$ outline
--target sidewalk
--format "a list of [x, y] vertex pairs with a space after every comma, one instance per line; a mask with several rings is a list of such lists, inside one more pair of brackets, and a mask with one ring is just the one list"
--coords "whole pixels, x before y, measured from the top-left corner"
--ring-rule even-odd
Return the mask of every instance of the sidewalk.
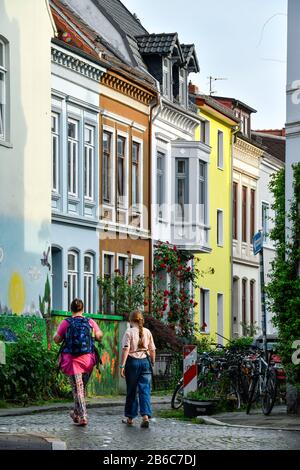
[[269, 416], [265, 416], [259, 408], [251, 411], [251, 412], [248, 416], [245, 411], [241, 412], [220, 413], [211, 417], [206, 416], [206, 417], [201, 416], [201, 419], [204, 419], [205, 423], [214, 425], [236, 427], [248, 427], [260, 429], [280, 430], [291, 431], [300, 431], [300, 415], [287, 415], [286, 410], [286, 406], [277, 406], [273, 408], [272, 412]]
[[[0, 417], [13, 416], [19, 416], [31, 414], [36, 413], [43, 413], [49, 411], [57, 411], [68, 410], [73, 407], [73, 402], [68, 402], [66, 403], [57, 403], [49, 405], [39, 406], [34, 406], [15, 408], [10, 408], [0, 409]], [[106, 407], [115, 406], [124, 406], [125, 402], [125, 395], [119, 395], [110, 398], [104, 397], [91, 398], [87, 399], [87, 407], [90, 408]], [[171, 403], [171, 396], [152, 396], [152, 404], [156, 405], [163, 404], [163, 405]]]

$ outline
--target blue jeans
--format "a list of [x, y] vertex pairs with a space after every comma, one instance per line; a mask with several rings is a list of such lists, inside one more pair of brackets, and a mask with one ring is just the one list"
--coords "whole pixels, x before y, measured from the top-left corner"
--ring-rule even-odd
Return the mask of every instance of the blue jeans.
[[[152, 375], [149, 361], [147, 358], [143, 359], [138, 359], [128, 356], [125, 366], [125, 375], [127, 388], [127, 392], [125, 408], [125, 416], [132, 419], [138, 417], [138, 404], [139, 406], [141, 416], [148, 415], [150, 418], [152, 414], [151, 403], [151, 381]], [[138, 399], [137, 396], [137, 390], [138, 392]]]

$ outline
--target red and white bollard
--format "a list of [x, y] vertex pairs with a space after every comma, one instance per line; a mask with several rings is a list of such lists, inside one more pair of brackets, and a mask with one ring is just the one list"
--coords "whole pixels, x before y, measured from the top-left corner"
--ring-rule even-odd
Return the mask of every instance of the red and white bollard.
[[197, 346], [193, 345], [184, 346], [183, 353], [184, 356], [183, 361], [183, 370], [184, 392], [185, 398], [189, 392], [197, 391], [197, 351]]

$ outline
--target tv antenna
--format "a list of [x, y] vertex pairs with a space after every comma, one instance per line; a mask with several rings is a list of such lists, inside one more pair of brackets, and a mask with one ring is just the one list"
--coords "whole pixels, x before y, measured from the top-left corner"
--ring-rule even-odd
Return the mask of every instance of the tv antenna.
[[210, 96], [214, 94], [215, 93], [217, 92], [212, 89], [212, 85], [213, 81], [228, 80], [228, 78], [222, 77], [216, 77], [210, 76], [206, 78], [210, 79], [209, 80], [209, 94]]

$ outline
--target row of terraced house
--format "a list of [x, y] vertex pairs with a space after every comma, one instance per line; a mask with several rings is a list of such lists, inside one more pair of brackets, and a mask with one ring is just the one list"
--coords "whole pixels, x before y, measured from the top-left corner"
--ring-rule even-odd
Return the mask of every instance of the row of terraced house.
[[[252, 236], [262, 228], [264, 235], [266, 281], [275, 250], [268, 235], [272, 225], [272, 196], [268, 187], [272, 174], [284, 166], [285, 152], [285, 130], [252, 131], [251, 116], [257, 111], [235, 97], [208, 96], [191, 83], [190, 74], [199, 74], [201, 61], [193, 44], [183, 44], [178, 33], [153, 34], [118, 0], [3, 0], [0, 6], [0, 275], [0, 312], [40, 316], [46, 305], [59, 315], [65, 315], [74, 296], [83, 298], [86, 313], [97, 316], [118, 315], [99, 293], [97, 277], [112, 278], [116, 270], [126, 277], [151, 276], [156, 242], [167, 242], [181, 251], [194, 253], [191, 268], [207, 274], [200, 275], [194, 295], [196, 303], [190, 313], [203, 334], [219, 340], [244, 335], [261, 325], [259, 261], [252, 248]], [[271, 312], [267, 312], [268, 332], [272, 334]], [[163, 272], [161, 282], [167, 284], [168, 272]], [[50, 287], [51, 297], [45, 297], [45, 285]]]

